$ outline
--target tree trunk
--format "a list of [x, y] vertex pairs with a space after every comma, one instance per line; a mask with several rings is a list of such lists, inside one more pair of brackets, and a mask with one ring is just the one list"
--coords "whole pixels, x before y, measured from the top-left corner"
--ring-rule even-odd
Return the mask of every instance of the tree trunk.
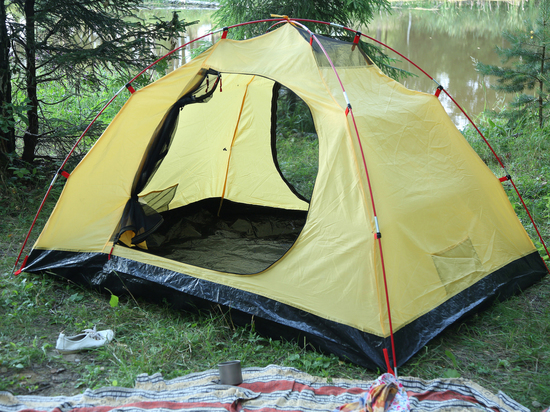
[[38, 139], [39, 132], [37, 86], [36, 73], [36, 48], [35, 25], [35, 0], [25, 0], [26, 36], [26, 41], [25, 50], [27, 67], [26, 68], [27, 95], [30, 107], [27, 114], [29, 125], [27, 130], [23, 138], [24, 142], [24, 147], [22, 156], [22, 160], [31, 163], [33, 162]]
[[543, 126], [543, 100], [544, 72], [545, 50], [545, 45], [543, 45], [542, 48], [542, 55], [541, 62], [540, 77], [539, 84], [540, 90], [538, 102], [539, 104], [539, 127], [542, 128]]
[[6, 24], [7, 17], [6, 13], [5, 0], [0, 0], [0, 117], [2, 120], [0, 127], [0, 173], [3, 173], [8, 163], [8, 155], [15, 151], [15, 124], [11, 108], [12, 102], [11, 75], [9, 61], [9, 56], [10, 44]]

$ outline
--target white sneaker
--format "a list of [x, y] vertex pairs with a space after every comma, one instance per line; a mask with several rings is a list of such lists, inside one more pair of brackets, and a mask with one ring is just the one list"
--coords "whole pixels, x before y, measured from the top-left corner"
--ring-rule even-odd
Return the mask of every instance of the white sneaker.
[[58, 338], [56, 345], [56, 349], [63, 354], [74, 353], [83, 350], [91, 349], [100, 347], [111, 341], [114, 337], [114, 333], [112, 330], [96, 331], [95, 325], [93, 329], [85, 329], [82, 334], [70, 337], [66, 336], [61, 332]]

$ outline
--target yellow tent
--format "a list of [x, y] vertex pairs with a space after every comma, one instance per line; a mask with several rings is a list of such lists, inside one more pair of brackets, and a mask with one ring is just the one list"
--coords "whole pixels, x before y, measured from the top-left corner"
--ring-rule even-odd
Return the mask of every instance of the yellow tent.
[[[186, 65], [133, 94], [91, 150], [70, 175], [59, 200], [30, 255], [25, 271], [50, 270], [77, 281], [123, 290], [122, 281], [135, 293], [164, 297], [181, 306], [193, 299], [231, 307], [238, 313], [252, 315], [275, 335], [294, 328], [319, 347], [366, 366], [385, 367], [383, 348], [390, 349], [390, 318], [395, 339], [396, 366], [405, 362], [445, 327], [493, 298], [508, 295], [535, 282], [546, 273], [543, 262], [518, 219], [500, 183], [458, 131], [435, 96], [407, 89], [381, 72], [360, 50], [349, 43], [316, 36], [320, 43], [310, 43], [309, 33], [289, 23], [271, 32], [245, 41], [223, 39]], [[283, 89], [292, 91], [309, 107], [318, 139], [318, 172], [310, 201], [299, 195], [282, 173], [274, 151], [277, 99]], [[234, 263], [232, 252], [252, 266]]]

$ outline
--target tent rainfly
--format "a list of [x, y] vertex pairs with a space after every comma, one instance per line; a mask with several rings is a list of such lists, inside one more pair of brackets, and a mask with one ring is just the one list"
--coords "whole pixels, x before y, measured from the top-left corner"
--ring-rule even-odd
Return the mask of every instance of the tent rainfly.
[[[152, 298], [164, 298], [178, 306], [213, 304], [231, 308], [233, 316], [254, 317], [257, 329], [276, 337], [297, 333], [319, 348], [369, 368], [400, 366], [450, 324], [498, 297], [503, 298], [538, 281], [547, 272], [545, 265], [516, 215], [499, 180], [471, 148], [445, 112], [437, 96], [410, 90], [383, 74], [355, 44], [315, 35], [297, 21], [290, 21], [261, 36], [242, 41], [223, 38], [187, 64], [140, 90], [136, 90], [92, 148], [69, 176], [59, 200], [29, 256], [24, 271], [32, 272], [52, 271], [71, 280], [118, 292], [125, 290]], [[276, 138], [282, 96], [294, 93], [310, 110], [318, 141], [318, 172], [310, 199], [300, 195], [284, 175], [278, 160]]]

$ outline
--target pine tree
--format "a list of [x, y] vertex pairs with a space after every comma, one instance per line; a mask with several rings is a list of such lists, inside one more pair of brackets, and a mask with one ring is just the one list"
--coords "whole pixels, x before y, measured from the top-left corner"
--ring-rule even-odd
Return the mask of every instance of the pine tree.
[[[141, 5], [141, 0], [10, 0], [2, 0], [9, 12], [4, 28], [9, 26], [9, 42], [0, 42], [0, 55], [11, 54], [9, 71], [16, 74], [12, 78], [12, 97], [17, 93], [24, 94], [28, 108], [25, 114], [26, 128], [23, 133], [23, 150], [21, 158], [28, 163], [33, 162], [38, 145], [44, 136], [64, 136], [63, 130], [47, 125], [46, 108], [56, 102], [40, 100], [40, 88], [50, 83], [65, 89], [67, 95], [80, 93], [83, 85], [90, 89], [102, 87], [105, 73], [116, 73], [127, 76], [154, 60], [155, 45], [157, 40], [178, 37], [189, 23], [179, 19], [175, 12], [171, 21], [145, 22], [135, 14]], [[10, 101], [8, 95], [1, 95], [0, 107]], [[1, 150], [15, 149], [10, 146]]]
[[13, 113], [11, 82], [11, 73], [9, 63], [9, 44], [8, 31], [5, 23], [7, 20], [7, 14], [4, 0], [0, 0], [0, 173], [5, 171], [9, 163], [7, 155], [15, 150], [15, 123]]
[[[517, 94], [510, 104], [510, 110], [503, 111], [502, 114], [513, 120], [517, 119], [526, 115], [533, 114], [537, 117], [539, 127], [543, 127], [545, 121], [548, 116], [550, 84], [550, 0], [540, 0], [539, 8], [540, 12], [535, 22], [526, 21], [524, 31], [511, 33], [505, 32], [504, 37], [510, 44], [509, 48], [495, 48], [501, 59], [502, 66], [488, 65], [478, 62], [476, 66], [477, 70], [483, 74], [497, 77], [498, 83], [492, 88], [508, 93]], [[533, 91], [528, 95], [526, 91]]]

